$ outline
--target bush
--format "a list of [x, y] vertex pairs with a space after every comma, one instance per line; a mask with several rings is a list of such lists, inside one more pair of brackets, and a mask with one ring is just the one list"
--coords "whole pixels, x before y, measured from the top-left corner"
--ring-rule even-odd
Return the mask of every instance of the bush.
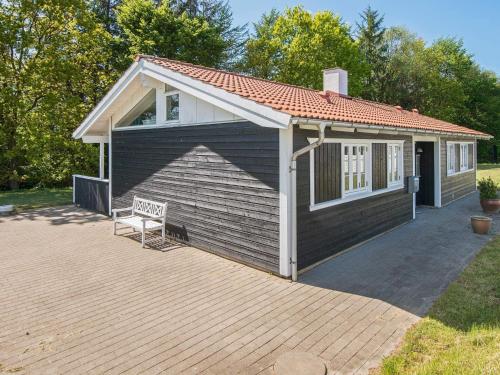
[[478, 181], [478, 188], [480, 192], [480, 199], [496, 199], [497, 197], [497, 190], [499, 189], [499, 185], [493, 181], [491, 177], [486, 177], [488, 178], [483, 178]]

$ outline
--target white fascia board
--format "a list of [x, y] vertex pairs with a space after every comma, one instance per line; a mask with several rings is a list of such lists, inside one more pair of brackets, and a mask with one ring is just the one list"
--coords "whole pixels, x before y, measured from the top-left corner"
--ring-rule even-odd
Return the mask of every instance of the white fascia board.
[[234, 114], [258, 125], [265, 127], [284, 129], [288, 128], [291, 117], [290, 115], [273, 109], [269, 107], [255, 102], [198, 80], [149, 62], [144, 62], [143, 66], [145, 74], [187, 93]]
[[110, 106], [117, 96], [121, 94], [133, 79], [138, 75], [142, 67], [142, 62], [134, 62], [125, 72], [122, 76], [84, 120], [76, 130], [72, 134], [73, 138], [80, 139], [92, 125], [97, 118]]
[[109, 141], [109, 137], [108, 135], [100, 136], [96, 136], [90, 135], [92, 136], [87, 135], [83, 135], [82, 137], [82, 141], [85, 143], [89, 143], [93, 144], [98, 143], [108, 143]]
[[[390, 134], [389, 131], [395, 131], [399, 134], [405, 133], [416, 134], [420, 134], [439, 135], [453, 137], [461, 137], [486, 140], [493, 138], [493, 136], [489, 135], [484, 136], [471, 134], [437, 131], [428, 130], [384, 125], [376, 125], [352, 122], [332, 121], [331, 126], [360, 129], [378, 129], [382, 133]], [[312, 119], [295, 117], [291, 119], [293, 124], [318, 124], [326, 121], [318, 119]]]

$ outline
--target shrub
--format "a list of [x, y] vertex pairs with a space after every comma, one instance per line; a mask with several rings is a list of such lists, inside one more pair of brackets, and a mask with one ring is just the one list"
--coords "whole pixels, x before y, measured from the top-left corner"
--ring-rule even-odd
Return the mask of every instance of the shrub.
[[489, 178], [484, 178], [480, 179], [478, 183], [478, 187], [480, 194], [480, 199], [496, 199], [497, 197], [497, 190], [499, 189], [499, 185], [495, 182], [493, 181], [491, 177], [487, 177]]

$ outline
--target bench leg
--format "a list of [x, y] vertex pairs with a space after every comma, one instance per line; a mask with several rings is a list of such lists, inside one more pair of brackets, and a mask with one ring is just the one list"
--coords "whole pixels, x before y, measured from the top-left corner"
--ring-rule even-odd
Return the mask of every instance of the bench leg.
[[166, 243], [165, 242], [165, 228], [163, 225], [162, 230], [162, 244]]
[[142, 234], [142, 246], [144, 249], [145, 245], [145, 232], [143, 229]]
[[117, 225], [116, 221], [114, 221], [113, 226], [113, 235], [116, 235], [116, 225]]

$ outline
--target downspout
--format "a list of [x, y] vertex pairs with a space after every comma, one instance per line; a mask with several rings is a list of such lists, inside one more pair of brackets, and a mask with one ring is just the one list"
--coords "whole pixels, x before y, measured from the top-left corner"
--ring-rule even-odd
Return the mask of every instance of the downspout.
[[291, 243], [291, 254], [292, 276], [292, 281], [297, 281], [297, 196], [296, 192], [297, 188], [296, 183], [296, 164], [298, 157], [320, 146], [323, 142], [325, 138], [325, 131], [326, 123], [320, 123], [318, 126], [318, 139], [305, 147], [296, 151], [292, 154], [290, 167], [291, 181], [291, 185], [292, 219], [292, 225], [291, 230], [292, 234]]

